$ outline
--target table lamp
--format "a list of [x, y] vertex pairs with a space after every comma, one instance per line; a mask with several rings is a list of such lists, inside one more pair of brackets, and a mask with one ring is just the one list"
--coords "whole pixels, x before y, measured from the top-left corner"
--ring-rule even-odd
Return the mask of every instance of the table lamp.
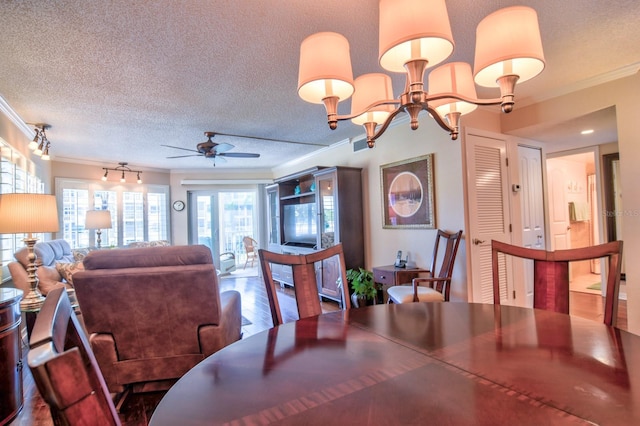
[[101, 248], [101, 235], [102, 229], [109, 229], [112, 227], [111, 216], [110, 212], [107, 210], [91, 210], [86, 212], [85, 225], [85, 229], [92, 230], [96, 230], [97, 238], [97, 248]]
[[8, 194], [0, 194], [0, 234], [28, 234], [24, 241], [28, 251], [28, 258], [29, 262], [27, 266], [28, 283], [30, 284], [30, 290], [20, 303], [21, 311], [37, 311], [42, 305], [44, 298], [38, 288], [36, 257], [34, 246], [38, 239], [33, 237], [32, 233], [44, 233], [57, 232], [59, 228], [56, 200], [54, 195], [23, 193], [12, 193]]

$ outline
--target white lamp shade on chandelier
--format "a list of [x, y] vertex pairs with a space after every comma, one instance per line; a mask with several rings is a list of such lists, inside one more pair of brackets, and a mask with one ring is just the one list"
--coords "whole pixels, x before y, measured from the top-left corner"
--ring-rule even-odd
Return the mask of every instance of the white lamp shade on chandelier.
[[536, 76], [543, 71], [545, 63], [537, 15], [534, 9], [522, 6], [516, 6], [496, 11], [485, 18], [479, 23], [476, 31], [475, 72], [475, 82], [481, 86], [490, 87], [495, 87], [500, 76], [511, 74], [517, 75], [519, 84]]
[[354, 83], [355, 89], [351, 103], [352, 115], [359, 111], [366, 111], [366, 112], [351, 119], [352, 123], [363, 125], [367, 122], [374, 122], [379, 123], [384, 122], [394, 109], [393, 105], [382, 105], [366, 110], [371, 104], [381, 100], [393, 100], [392, 80], [388, 75], [381, 73], [365, 74], [357, 78]]
[[[428, 86], [432, 93], [455, 93], [474, 100], [477, 96], [472, 74], [471, 67], [468, 63], [460, 62], [455, 62], [443, 65], [435, 69], [429, 74], [428, 81]], [[466, 114], [475, 110], [478, 106], [472, 103], [449, 98], [431, 101], [430, 103], [443, 118], [447, 113], [458, 112], [461, 114]]]
[[11, 193], [11, 194], [0, 194], [0, 234], [17, 234], [24, 233], [28, 234], [57, 232], [59, 228], [57, 206], [55, 196], [44, 194]]
[[300, 50], [300, 57], [298, 87], [298, 95], [307, 102], [321, 104], [326, 97], [336, 97], [340, 100], [348, 99], [354, 93], [353, 79], [348, 40], [340, 34], [332, 32], [321, 32], [309, 36], [302, 42]]
[[[368, 146], [373, 147], [376, 140], [400, 111], [410, 114], [411, 129], [418, 129], [418, 113], [423, 110], [428, 111], [443, 129], [448, 130], [453, 140], [459, 135], [459, 119], [461, 115], [470, 113], [480, 105], [501, 105], [503, 113], [513, 110], [515, 85], [531, 79], [543, 71], [545, 64], [537, 15], [534, 9], [521, 5], [499, 10], [487, 16], [477, 25], [474, 72], [472, 76], [470, 64], [460, 62], [445, 64], [431, 70], [428, 81], [428, 93], [424, 87], [425, 71], [446, 60], [453, 53], [454, 43], [445, 0], [379, 0], [379, 65], [387, 71], [405, 73], [406, 79], [405, 92], [395, 99], [392, 94], [390, 80], [381, 74], [366, 74], [353, 80], [348, 40], [338, 33], [322, 32], [309, 36], [301, 43], [298, 88], [299, 96], [307, 102], [325, 104], [329, 128], [336, 129], [338, 121], [348, 120], [365, 126]], [[500, 88], [500, 97], [489, 99], [477, 99], [475, 85]], [[338, 103], [353, 95], [350, 115], [338, 115]]]
[[86, 212], [85, 223], [85, 229], [93, 230], [100, 229], [108, 229], [112, 227], [111, 215], [110, 211], [106, 210], [91, 210]]
[[393, 72], [404, 72], [406, 63], [416, 59], [425, 59], [431, 67], [447, 59], [453, 51], [454, 43], [446, 7], [445, 0], [381, 0], [379, 4], [379, 62], [383, 69]]

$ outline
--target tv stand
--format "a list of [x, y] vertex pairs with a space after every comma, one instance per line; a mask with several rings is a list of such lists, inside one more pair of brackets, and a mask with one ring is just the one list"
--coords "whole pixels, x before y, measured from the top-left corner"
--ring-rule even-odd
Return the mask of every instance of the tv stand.
[[[267, 187], [269, 238], [268, 250], [281, 253], [302, 254], [324, 249], [339, 243], [343, 245], [346, 269], [364, 267], [364, 240], [361, 169], [348, 167], [316, 167], [277, 179], [275, 184]], [[317, 219], [315, 244], [287, 243], [284, 238], [284, 205], [312, 203], [316, 203]], [[339, 266], [326, 261], [316, 267], [319, 297], [343, 303], [336, 281], [339, 276]], [[273, 265], [272, 273], [274, 279], [282, 284], [293, 285], [290, 268], [280, 267]]]

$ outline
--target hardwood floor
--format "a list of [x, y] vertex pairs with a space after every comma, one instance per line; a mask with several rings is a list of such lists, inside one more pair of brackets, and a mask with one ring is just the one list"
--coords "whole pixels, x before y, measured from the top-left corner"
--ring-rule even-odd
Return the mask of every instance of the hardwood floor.
[[[242, 294], [242, 303], [243, 317], [250, 322], [242, 327], [244, 338], [271, 328], [272, 324], [269, 307], [262, 280], [256, 277], [246, 276], [228, 276], [220, 280], [220, 291], [235, 289]], [[25, 402], [21, 414], [9, 425], [16, 426], [48, 426], [53, 424], [47, 406], [39, 396], [32, 378], [27, 367], [25, 358], [25, 367], [23, 371]], [[153, 393], [132, 395], [126, 401], [121, 410], [120, 417], [123, 425], [128, 426], [146, 425], [164, 393], [157, 392]], [[598, 295], [583, 293], [571, 292], [570, 305], [572, 309], [570, 314], [602, 322], [603, 314], [603, 299]], [[283, 316], [285, 321], [297, 319], [295, 304], [291, 289], [281, 289], [281, 303]], [[626, 301], [620, 300], [618, 317], [618, 327], [627, 330], [627, 316]], [[334, 302], [323, 302], [323, 310], [327, 312], [339, 309], [338, 305]]]

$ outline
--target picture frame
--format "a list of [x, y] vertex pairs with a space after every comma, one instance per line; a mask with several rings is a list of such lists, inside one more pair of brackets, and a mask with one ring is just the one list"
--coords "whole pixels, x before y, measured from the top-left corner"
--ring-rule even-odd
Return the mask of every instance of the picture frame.
[[392, 229], [412, 229], [417, 228], [436, 229], [435, 216], [435, 204], [433, 163], [434, 153], [408, 159], [380, 166], [380, 176], [382, 195], [383, 221], [383, 228]]

